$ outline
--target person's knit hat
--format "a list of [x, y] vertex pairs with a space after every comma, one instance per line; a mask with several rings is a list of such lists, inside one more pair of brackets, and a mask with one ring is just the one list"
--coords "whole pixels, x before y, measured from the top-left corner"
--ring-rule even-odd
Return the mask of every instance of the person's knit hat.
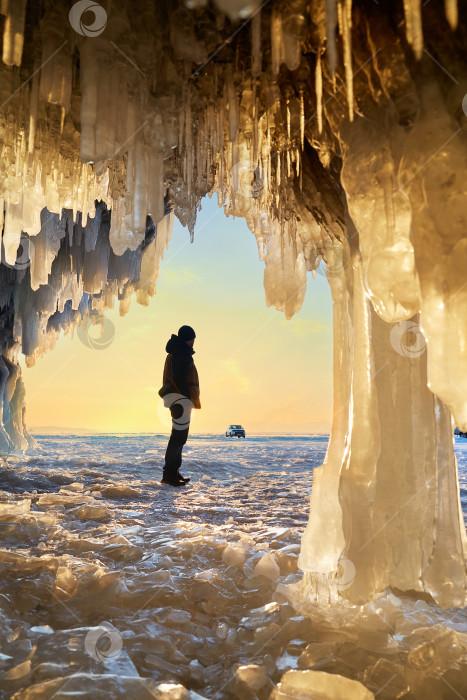
[[183, 325], [178, 331], [178, 338], [183, 341], [188, 341], [194, 339], [196, 336], [195, 332], [193, 328], [187, 325]]

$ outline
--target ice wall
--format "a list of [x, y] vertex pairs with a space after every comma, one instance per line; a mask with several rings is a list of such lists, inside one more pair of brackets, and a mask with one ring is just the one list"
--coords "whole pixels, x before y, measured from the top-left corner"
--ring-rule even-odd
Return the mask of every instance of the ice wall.
[[[73, 211], [63, 209], [62, 216], [43, 210], [40, 217], [41, 225], [39, 233], [32, 239], [23, 234], [22, 251], [14, 266], [5, 264], [0, 265], [0, 320], [2, 347], [0, 361], [0, 453], [35, 448], [35, 440], [28, 434], [25, 424], [25, 390], [18, 361], [18, 352], [25, 353], [27, 366], [32, 366], [37, 358], [54, 346], [61, 332], [68, 333], [80, 329], [85, 340], [89, 335], [92, 324], [103, 328], [105, 313], [118, 300], [121, 316], [128, 312], [133, 294], [139, 304], [147, 305], [154, 294], [160, 261], [169, 242], [174, 215], [169, 212], [155, 227], [149, 216], [146, 223], [144, 240], [135, 251], [128, 250], [121, 255], [115, 255], [110, 243], [110, 213], [101, 202], [95, 209], [95, 216], [83, 226], [80, 214], [73, 223]], [[97, 333], [95, 343], [100, 343]]]
[[[3, 63], [0, 67], [0, 151], [3, 207], [2, 260], [6, 276], [4, 355], [22, 350], [31, 362], [54, 343], [60, 329], [102, 315], [117, 295], [125, 313], [132, 291], [143, 304], [154, 291], [158, 261], [168, 238], [166, 203], [193, 235], [198, 207], [204, 195], [215, 191], [226, 214], [245, 217], [256, 238], [264, 268], [265, 301], [290, 317], [301, 308], [308, 276], [325, 260], [335, 300], [335, 385], [333, 431], [326, 463], [315, 479], [310, 522], [301, 557], [309, 590], [325, 598], [340, 593], [360, 601], [389, 586], [428, 591], [443, 604], [460, 604], [465, 584], [449, 408], [460, 428], [467, 431], [467, 317], [466, 200], [462, 174], [466, 153], [465, 7], [455, 3], [375, 3], [370, 0], [275, 0], [261, 5], [257, 0], [161, 2], [118, 0], [93, 5], [92, 14], [80, 12], [81, 4], [34, 2], [4, 3]], [[407, 528], [413, 528], [413, 548], [402, 552], [395, 525], [402, 511]], [[356, 568], [353, 587], [336, 586], [343, 555]], [[148, 246], [148, 216], [163, 232]], [[397, 343], [394, 338], [410, 331], [415, 340]]]
[[[305, 572], [303, 589], [321, 601], [330, 602], [343, 595], [356, 603], [363, 603], [388, 589], [424, 591], [445, 607], [464, 606], [466, 586], [465, 565], [467, 544], [460, 506], [456, 461], [452, 448], [452, 425], [449, 410], [427, 387], [426, 345], [416, 315], [406, 324], [389, 324], [378, 316], [364, 291], [362, 262], [357, 259], [330, 276], [334, 307], [334, 415], [331, 440], [325, 462], [314, 474], [310, 519], [303, 539], [299, 565]], [[412, 332], [415, 342], [408, 337]]]

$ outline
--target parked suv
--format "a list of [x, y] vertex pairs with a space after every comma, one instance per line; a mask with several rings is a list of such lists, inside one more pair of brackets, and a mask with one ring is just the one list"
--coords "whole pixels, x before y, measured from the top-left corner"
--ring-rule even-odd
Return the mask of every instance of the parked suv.
[[244, 428], [240, 425], [230, 425], [226, 431], [225, 435], [227, 436], [225, 437], [232, 437], [237, 436], [238, 438], [242, 437], [244, 438], [246, 437]]

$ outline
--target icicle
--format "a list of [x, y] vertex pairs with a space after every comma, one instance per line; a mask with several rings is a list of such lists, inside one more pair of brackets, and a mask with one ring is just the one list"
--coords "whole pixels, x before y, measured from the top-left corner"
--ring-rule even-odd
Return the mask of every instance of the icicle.
[[261, 72], [262, 63], [261, 48], [261, 9], [253, 17], [251, 23], [251, 49], [252, 53], [251, 58], [251, 68], [253, 77], [257, 77]]
[[303, 86], [300, 89], [300, 138], [302, 151], [304, 148], [305, 123], [304, 99], [304, 95]]
[[287, 173], [288, 177], [290, 177], [291, 171], [291, 165], [290, 154], [290, 150], [291, 149], [287, 148]]
[[332, 74], [334, 74], [337, 64], [337, 54], [335, 33], [336, 25], [336, 4], [337, 0], [326, 0], [326, 24], [327, 46], [327, 54], [329, 67]]
[[197, 176], [196, 178], [197, 188], [201, 190], [202, 184], [202, 178], [204, 166], [203, 139], [203, 131], [201, 123], [197, 133], [196, 142], [196, 147], [195, 151], [196, 161], [196, 170]]
[[183, 148], [184, 143], [185, 125], [185, 110], [182, 108], [179, 113], [179, 130], [178, 143], [180, 151], [181, 152]]
[[352, 38], [351, 34], [352, 20], [351, 16], [352, 12], [352, 0], [344, 0], [338, 3], [338, 10], [339, 30], [343, 39], [344, 59], [344, 63], [349, 115], [349, 119], [352, 123], [354, 115], [353, 94], [352, 50]]
[[192, 142], [191, 96], [190, 88], [187, 92], [185, 114], [185, 172], [186, 170], [185, 180], [187, 184], [187, 195], [189, 201], [191, 198], [192, 176], [193, 161]]
[[31, 157], [34, 151], [35, 132], [36, 128], [37, 110], [39, 90], [39, 71], [37, 70], [38, 66], [35, 66], [35, 71], [32, 79], [29, 104], [29, 126], [28, 149], [29, 154]]
[[97, 46], [92, 42], [83, 42], [80, 52], [80, 78], [82, 94], [81, 105], [81, 158], [83, 162], [95, 162], [96, 158], [96, 152], [99, 146], [96, 142], [95, 134], [96, 124], [98, 117], [100, 86], [103, 81], [100, 80], [101, 74], [99, 69], [100, 65], [100, 57], [97, 51]]
[[423, 47], [423, 37], [421, 15], [421, 0], [404, 0], [404, 9], [406, 25], [406, 35], [408, 43], [410, 44], [417, 58], [420, 59], [422, 55]]
[[222, 149], [220, 153], [219, 173], [220, 185], [220, 197], [219, 206], [224, 200], [224, 188], [225, 184], [224, 180], [225, 174], [225, 166], [224, 149]]
[[318, 131], [320, 135], [322, 132], [322, 77], [321, 60], [321, 56], [320, 51], [317, 56], [317, 59], [315, 75], [315, 85], [317, 105], [317, 109]]
[[3, 42], [3, 52], [2, 59], [5, 64], [9, 66], [20, 66], [21, 64], [24, 40], [24, 34], [25, 16], [27, 0], [8, 0], [6, 11], [6, 18], [4, 27]]
[[295, 0], [295, 2], [284, 3], [282, 9], [282, 35], [283, 59], [290, 71], [294, 71], [299, 68], [302, 56], [302, 43], [304, 36], [306, 23], [305, 14], [306, 13], [305, 4], [302, 0]]
[[278, 10], [274, 6], [271, 15], [270, 25], [271, 31], [271, 57], [272, 71], [275, 76], [279, 73], [280, 66], [283, 61], [283, 50], [282, 35], [281, 16]]
[[301, 156], [299, 149], [297, 148], [296, 150], [295, 157], [296, 171], [297, 177], [300, 176], [300, 172], [301, 170], [300, 166]]
[[223, 101], [221, 101], [217, 111], [216, 118], [217, 142], [217, 146], [218, 152], [222, 154], [224, 149], [224, 127], [225, 121], [224, 106]]
[[236, 90], [232, 73], [229, 69], [227, 72], [227, 96], [229, 107], [229, 139], [232, 143], [235, 141], [238, 129], [239, 115]]
[[290, 141], [291, 135], [291, 127], [290, 129], [291, 123], [290, 111], [289, 102], [289, 98], [287, 98], [286, 106], [287, 124], [287, 136], [289, 141]]
[[271, 139], [269, 121], [268, 119], [267, 134], [267, 173], [268, 191], [272, 189], [272, 170], [271, 149]]
[[[67, 39], [67, 31], [68, 17], [66, 12], [55, 3], [55, 7], [50, 8], [40, 20], [40, 36], [42, 48], [40, 79], [40, 96], [43, 100], [60, 105], [68, 112], [70, 107], [73, 80], [72, 76], [72, 61], [70, 45]], [[61, 31], [57, 31], [57, 27], [62, 27]]]
[[162, 158], [160, 153], [155, 151], [149, 154], [149, 170], [150, 176], [148, 182], [148, 213], [151, 217], [155, 225], [164, 218], [164, 171]]
[[445, 0], [445, 12], [446, 18], [452, 30], [456, 30], [458, 23], [458, 11], [457, 0]]

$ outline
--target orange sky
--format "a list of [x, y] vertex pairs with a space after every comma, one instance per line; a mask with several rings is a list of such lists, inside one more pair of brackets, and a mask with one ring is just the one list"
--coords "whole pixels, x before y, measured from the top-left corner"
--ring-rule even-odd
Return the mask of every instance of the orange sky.
[[167, 339], [184, 323], [193, 326], [197, 334], [194, 357], [200, 377], [202, 410], [193, 412], [192, 432], [224, 433], [229, 423], [241, 423], [248, 432], [328, 432], [330, 423], [332, 378], [332, 306], [328, 284], [324, 276], [310, 277], [303, 309], [288, 322], [280, 312], [266, 306], [263, 284], [264, 263], [258, 260], [256, 241], [243, 220], [226, 218], [214, 199], [204, 200], [195, 231], [195, 241], [190, 245], [188, 232], [175, 220], [171, 243], [162, 262], [156, 293], [148, 307], [138, 306], [134, 300], [126, 317], [119, 317], [118, 306], [107, 314], [114, 331], [113, 341], [104, 349], [88, 348], [76, 334], [61, 337], [54, 350], [39, 358], [34, 368], [26, 368], [20, 356], [27, 393], [27, 423], [32, 429], [45, 426], [113, 432], [169, 432], [168, 413], [155, 392], [160, 387]]

